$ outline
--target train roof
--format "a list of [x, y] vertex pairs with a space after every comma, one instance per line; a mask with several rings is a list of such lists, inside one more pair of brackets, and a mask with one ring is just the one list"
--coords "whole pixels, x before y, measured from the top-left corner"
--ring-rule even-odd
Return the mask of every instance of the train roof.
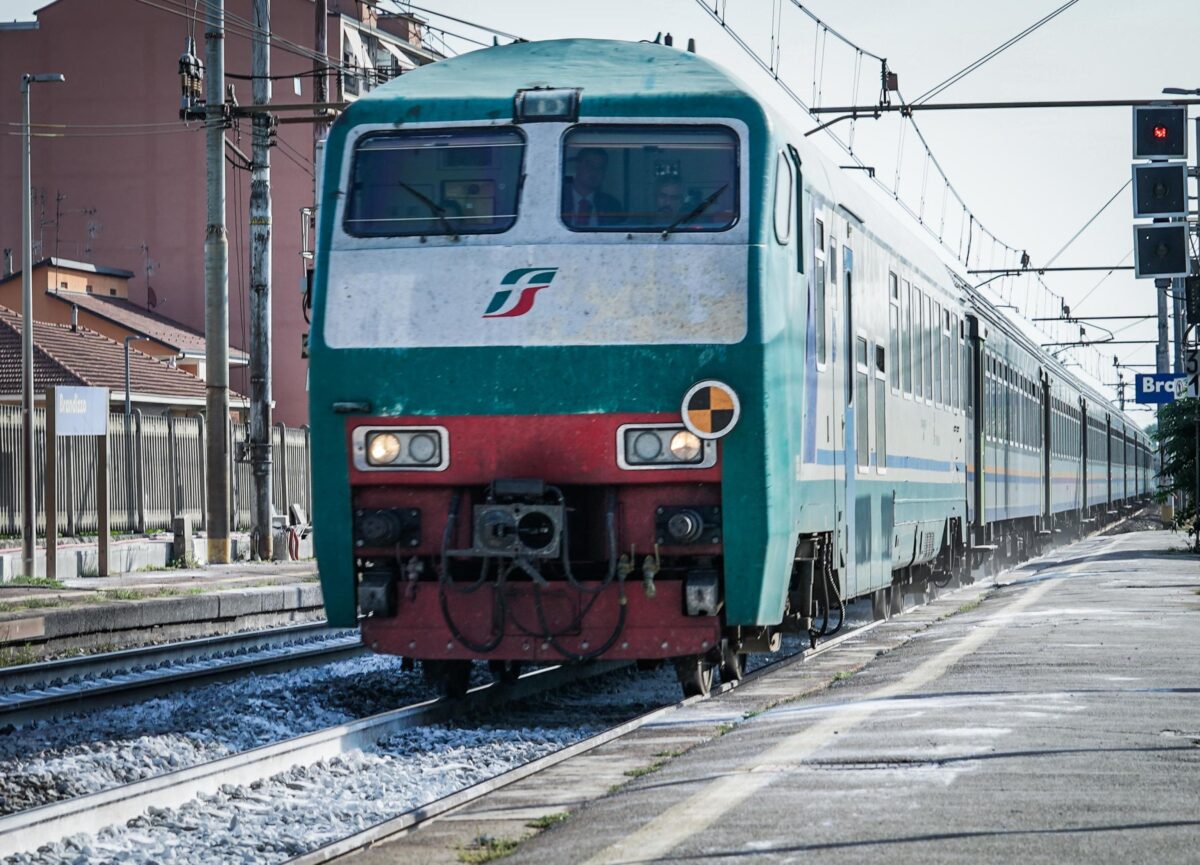
[[404, 114], [405, 122], [444, 118], [438, 106], [449, 106], [457, 117], [511, 118], [513, 99], [516, 90], [537, 87], [582, 88], [582, 112], [589, 114], [612, 115], [624, 102], [659, 97], [667, 104], [677, 97], [708, 97], [717, 102], [745, 103], [746, 108], [761, 114], [750, 87], [725, 69], [701, 55], [656, 44], [602, 39], [559, 39], [497, 46], [416, 68], [369, 92], [346, 109], [345, 118], [361, 123], [377, 111], [399, 102], [428, 103], [436, 118], [427, 118], [423, 109]]

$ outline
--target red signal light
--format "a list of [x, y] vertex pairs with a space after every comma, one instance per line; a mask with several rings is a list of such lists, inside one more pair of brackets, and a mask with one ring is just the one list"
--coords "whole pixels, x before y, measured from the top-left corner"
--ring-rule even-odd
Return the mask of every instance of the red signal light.
[[1164, 140], [1168, 138], [1168, 126], [1161, 124], [1155, 124], [1152, 129], [1152, 137], [1158, 140]]

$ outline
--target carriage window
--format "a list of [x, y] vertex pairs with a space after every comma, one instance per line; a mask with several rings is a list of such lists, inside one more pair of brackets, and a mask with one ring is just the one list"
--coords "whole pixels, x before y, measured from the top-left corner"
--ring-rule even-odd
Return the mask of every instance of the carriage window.
[[931, 345], [931, 360], [933, 372], [933, 383], [934, 391], [933, 396], [935, 403], [941, 404], [943, 400], [942, 352], [941, 329], [940, 323], [941, 317], [941, 309], [940, 304], [931, 299], [930, 333]]
[[525, 141], [520, 131], [509, 129], [463, 129], [435, 132], [378, 134], [363, 137], [356, 149], [344, 225], [348, 234], [364, 237], [498, 233], [511, 228], [516, 218]]
[[876, 466], [878, 471], [883, 472], [887, 466], [886, 421], [886, 404], [887, 400], [886, 377], [886, 352], [882, 346], [875, 346], [875, 397]]
[[792, 190], [793, 185], [792, 166], [784, 153], [780, 151], [778, 155], [775, 194], [774, 225], [776, 238], [780, 244], [787, 244], [790, 239], [792, 227], [792, 203], [793, 199]]
[[827, 328], [825, 268], [826, 264], [823, 259], [817, 258], [815, 262], [814, 278], [812, 282], [814, 294], [814, 321], [811, 326], [815, 329], [815, 336], [817, 363], [824, 364], [827, 358], [827, 351], [826, 334]]
[[889, 348], [893, 361], [890, 377], [891, 388], [898, 391], [900, 387], [900, 378], [899, 365], [897, 361], [900, 355], [899, 343], [900, 339], [900, 310], [898, 280], [894, 273], [889, 273], [889, 293], [890, 297], [889, 322]]
[[868, 346], [866, 340], [858, 336], [854, 342], [855, 383], [854, 410], [854, 421], [856, 425], [856, 436], [857, 464], [861, 469], [870, 466], [870, 439], [868, 397], [869, 376], [868, 359]]
[[[581, 126], [569, 131], [564, 139], [560, 213], [565, 226], [575, 231], [632, 231], [715, 232], [729, 229], [738, 219], [738, 147], [736, 135], [728, 128], [697, 126]], [[787, 179], [790, 191], [791, 174], [789, 166]], [[784, 205], [790, 208], [790, 192]], [[780, 159], [781, 171], [787, 161]]]

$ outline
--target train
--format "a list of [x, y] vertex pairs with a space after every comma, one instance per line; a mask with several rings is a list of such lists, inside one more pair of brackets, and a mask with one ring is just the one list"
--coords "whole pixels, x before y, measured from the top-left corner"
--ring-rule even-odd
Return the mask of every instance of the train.
[[700, 694], [743, 674], [746, 654], [778, 649], [783, 632], [827, 633], [850, 601], [869, 602], [877, 618], [900, 610], [905, 592], [925, 593], [1090, 530], [1149, 497], [1153, 480], [1149, 440], [1136, 424], [1002, 315], [933, 247], [808, 142], [801, 127], [716, 63], [693, 52], [648, 42], [566, 39], [490, 47], [411, 71], [351, 103], [331, 127], [320, 160], [309, 374], [316, 554], [329, 624], [360, 627], [370, 649], [415, 659], [452, 694], [465, 690], [475, 661], [508, 680], [525, 665], [599, 659], [674, 664], [685, 693]]

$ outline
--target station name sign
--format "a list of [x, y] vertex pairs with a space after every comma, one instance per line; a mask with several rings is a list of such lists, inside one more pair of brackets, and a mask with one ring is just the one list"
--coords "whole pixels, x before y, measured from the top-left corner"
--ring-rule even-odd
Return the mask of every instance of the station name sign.
[[1189, 376], [1185, 374], [1173, 373], [1136, 374], [1136, 402], [1147, 404], [1162, 404], [1174, 402], [1177, 397], [1186, 395], [1189, 387]]
[[107, 434], [109, 414], [109, 392], [108, 388], [59, 386], [54, 389], [54, 407], [55, 433], [57, 437], [72, 436], [98, 436]]

